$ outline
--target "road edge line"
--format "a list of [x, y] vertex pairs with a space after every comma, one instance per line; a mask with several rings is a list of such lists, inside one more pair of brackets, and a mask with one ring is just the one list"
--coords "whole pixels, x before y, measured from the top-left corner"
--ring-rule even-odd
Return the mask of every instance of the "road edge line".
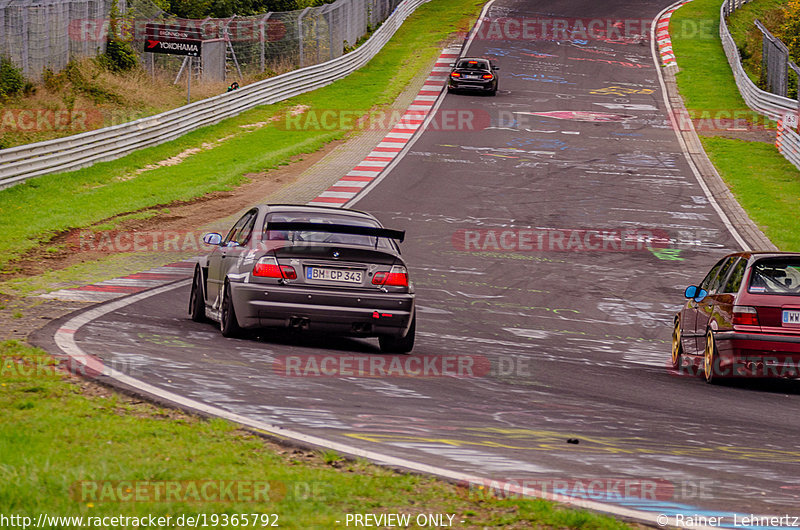
[[[220, 418], [251, 429], [260, 434], [271, 436], [279, 441], [287, 439], [311, 446], [330, 449], [352, 456], [364, 458], [378, 464], [436, 476], [442, 479], [464, 485], [491, 483], [503, 491], [530, 498], [538, 498], [554, 502], [574, 508], [585, 509], [641, 522], [656, 523], [656, 515], [611, 504], [577, 498], [568, 499], [545, 492], [533, 495], [515, 483], [492, 479], [397, 457], [276, 426], [185, 397], [140, 380], [113, 369], [104, 367], [101, 376], [108, 385], [131, 388], [145, 396], [167, 403], [181, 410]], [[82, 327], [102, 316], [150, 297], [188, 285], [191, 281], [188, 279], [94, 306], [70, 317], [57, 328], [53, 335], [55, 345], [73, 361], [73, 368], [80, 366], [86, 372], [96, 370], [101, 360], [84, 352], [75, 341], [75, 336]]]

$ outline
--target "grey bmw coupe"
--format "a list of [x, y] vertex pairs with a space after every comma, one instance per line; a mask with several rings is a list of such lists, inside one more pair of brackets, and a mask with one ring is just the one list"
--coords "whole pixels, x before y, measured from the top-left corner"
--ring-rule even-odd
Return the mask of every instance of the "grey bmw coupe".
[[214, 320], [219, 323], [222, 334], [227, 337], [238, 335], [243, 329], [262, 328], [290, 328], [364, 337], [378, 337], [382, 352], [407, 353], [413, 349], [416, 323], [414, 288], [396, 242], [403, 242], [405, 231], [385, 229], [371, 214], [342, 208], [294, 205], [258, 205], [246, 212], [224, 237], [217, 233], [205, 234], [204, 242], [215, 247], [195, 267], [188, 311], [194, 321]]

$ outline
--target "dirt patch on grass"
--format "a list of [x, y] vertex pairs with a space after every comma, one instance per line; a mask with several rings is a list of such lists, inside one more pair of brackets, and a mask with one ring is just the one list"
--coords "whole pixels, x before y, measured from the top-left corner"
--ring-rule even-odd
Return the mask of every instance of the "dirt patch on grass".
[[700, 136], [715, 137], [719, 137], [754, 142], [758, 142], [774, 144], [776, 137], [776, 130], [772, 129], [754, 130], [704, 130], [698, 133]]
[[181, 201], [155, 206], [135, 212], [129, 212], [98, 222], [91, 226], [62, 232], [32, 249], [8, 265], [2, 279], [7, 280], [36, 275], [103, 258], [112, 254], [124, 253], [107, 246], [99, 250], [93, 250], [85, 245], [81, 245], [81, 233], [106, 225], [133, 213], [150, 212], [155, 214], [145, 219], [127, 219], [115, 223], [114, 231], [147, 232], [153, 231], [166, 232], [179, 232], [195, 231], [210, 221], [221, 219], [232, 215], [251, 205], [257, 200], [267, 196], [281, 188], [292, 183], [307, 169], [319, 161], [344, 141], [340, 140], [330, 143], [314, 153], [295, 156], [287, 165], [272, 170], [245, 175], [249, 181], [229, 191], [214, 192], [189, 201]]

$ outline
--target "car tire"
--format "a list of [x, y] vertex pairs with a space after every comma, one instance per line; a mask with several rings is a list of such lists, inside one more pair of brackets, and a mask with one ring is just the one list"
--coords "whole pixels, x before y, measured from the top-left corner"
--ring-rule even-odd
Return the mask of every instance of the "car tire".
[[195, 322], [206, 322], [205, 309], [205, 302], [202, 283], [202, 273], [200, 268], [196, 268], [193, 280], [190, 297], [189, 306], [189, 312], [191, 320]]
[[413, 318], [411, 325], [405, 336], [400, 338], [389, 336], [379, 336], [379, 342], [380, 348], [383, 353], [408, 353], [413, 350], [415, 339], [416, 315]]
[[237, 337], [241, 332], [236, 316], [233, 304], [230, 285], [226, 281], [224, 288], [224, 292], [220, 308], [220, 328], [221, 332], [224, 337]]
[[681, 338], [681, 326], [680, 317], [676, 317], [672, 337], [672, 349], [671, 356], [673, 369], [677, 370], [681, 368], [683, 360], [683, 350]]
[[719, 370], [719, 357], [715, 339], [712, 330], [708, 329], [706, 336], [706, 343], [704, 353], [704, 378], [707, 383], [712, 384], [717, 383], [719, 379], [719, 374], [715, 374], [715, 370]]

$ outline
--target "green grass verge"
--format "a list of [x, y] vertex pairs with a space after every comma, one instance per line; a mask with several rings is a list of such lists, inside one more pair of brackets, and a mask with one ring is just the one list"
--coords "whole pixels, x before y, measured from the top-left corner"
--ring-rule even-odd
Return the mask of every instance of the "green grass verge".
[[[346, 461], [331, 450], [315, 454], [279, 448], [223, 420], [205, 420], [127, 398], [96, 386], [88, 394], [83, 383], [54, 369], [54, 360], [45, 352], [13, 342], [0, 343], [0, 504], [4, 516], [68, 516], [174, 517], [183, 515], [232, 516], [236, 514], [278, 514], [278, 525], [287, 528], [343, 528], [346, 513], [437, 513], [454, 515], [459, 527], [623, 529], [629, 526], [608, 517], [566, 509], [545, 501], [497, 498], [418, 475], [398, 474], [362, 461]], [[232, 493], [224, 503], [213, 498], [216, 490], [199, 488], [205, 481], [233, 483]], [[155, 494], [165, 495], [168, 487], [181, 486], [168, 502], [155, 502]], [[74, 524], [50, 524], [44, 527], [71, 528]], [[102, 528], [120, 528], [133, 525], [103, 524]], [[192, 493], [192, 484], [198, 485], [199, 491]]]
[[747, 107], [737, 89], [718, 34], [719, 22], [719, 11], [723, 0], [695, 0], [679, 8], [672, 16], [670, 22], [670, 32], [673, 48], [680, 70], [676, 76], [678, 87], [688, 110], [718, 110], [733, 109], [746, 110]]
[[[39, 177], [0, 192], [0, 231], [5, 235], [0, 242], [0, 268], [7, 266], [9, 261], [60, 231], [85, 226], [119, 214], [180, 200], [188, 200], [215, 191], [229, 189], [245, 181], [248, 173], [261, 172], [285, 163], [293, 156], [318, 150], [331, 141], [345, 137], [352, 130], [346, 128], [295, 130], [270, 125], [252, 130], [241, 126], [266, 121], [297, 105], [305, 105], [317, 110], [339, 109], [364, 113], [378, 106], [391, 104], [409, 81], [438, 55], [440, 42], [459, 29], [466, 29], [479, 12], [483, 2], [479, 0], [435, 0], [421, 6], [403, 25], [391, 41], [368, 65], [344, 79], [324, 88], [274, 105], [260, 107], [212, 126], [195, 131], [169, 143], [135, 152], [121, 159], [72, 172]], [[136, 170], [206, 144], [200, 152], [188, 157], [182, 163], [135, 174]]]
[[[795, 229], [797, 209], [800, 204], [800, 171], [782, 157], [773, 144], [720, 137], [705, 137], [701, 135], [701, 140], [709, 157], [736, 198], [753, 220], [780, 249], [790, 251], [800, 251], [800, 233]], [[722, 110], [748, 109], [739, 94], [718, 35], [718, 23], [721, 0], [695, 0], [673, 13], [670, 26], [673, 47], [680, 70], [676, 77], [679, 90], [690, 113], [715, 112]], [[697, 27], [696, 20], [710, 19], [715, 23], [701, 25], [706, 29], [701, 32], [686, 30]], [[754, 5], [772, 0], [755, 0]]]

